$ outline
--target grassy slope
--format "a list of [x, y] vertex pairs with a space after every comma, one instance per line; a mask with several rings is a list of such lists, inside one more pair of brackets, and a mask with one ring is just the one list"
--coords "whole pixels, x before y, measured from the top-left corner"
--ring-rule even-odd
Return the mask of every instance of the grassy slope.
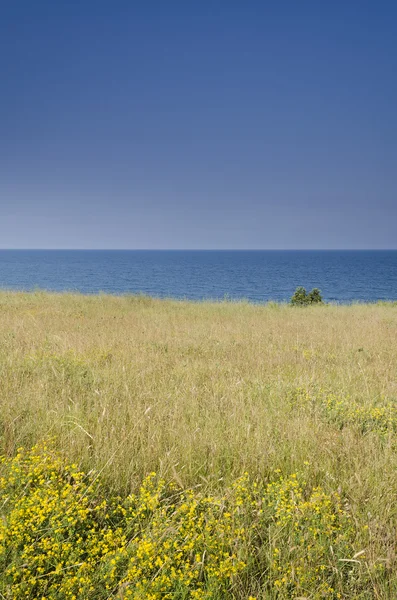
[[[388, 305], [325, 306], [301, 309], [277, 305], [255, 306], [244, 303], [193, 303], [154, 300], [150, 298], [0, 293], [0, 404], [1, 452], [12, 456], [18, 446], [29, 446], [49, 434], [54, 435], [63, 454], [86, 469], [99, 469], [108, 485], [122, 494], [133, 490], [147, 473], [154, 470], [184, 486], [199, 484], [220, 491], [246, 470], [254, 476], [267, 477], [277, 469], [286, 475], [301, 470], [304, 463], [312, 486], [319, 483], [326, 489], [340, 491], [347, 500], [355, 520], [370, 527], [372, 558], [393, 564], [396, 542], [397, 451], [395, 445], [394, 408], [397, 397], [397, 306]], [[383, 420], [367, 419], [375, 405], [383, 410]], [[334, 410], [335, 398], [343, 404]], [[390, 409], [389, 422], [384, 411]]]

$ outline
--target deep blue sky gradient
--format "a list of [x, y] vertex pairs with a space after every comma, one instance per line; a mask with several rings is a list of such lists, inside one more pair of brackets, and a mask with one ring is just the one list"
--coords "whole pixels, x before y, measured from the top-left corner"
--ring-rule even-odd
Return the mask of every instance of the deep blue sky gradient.
[[379, 0], [247, 2], [122, 1], [3, 0], [0, 4], [0, 248], [397, 248], [397, 3]]

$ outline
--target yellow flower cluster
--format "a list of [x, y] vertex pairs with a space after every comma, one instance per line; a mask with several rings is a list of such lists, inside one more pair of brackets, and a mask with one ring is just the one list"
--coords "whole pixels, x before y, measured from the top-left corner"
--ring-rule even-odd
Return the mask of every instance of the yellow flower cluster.
[[293, 408], [308, 409], [312, 411], [320, 411], [327, 420], [336, 424], [340, 427], [352, 425], [360, 429], [362, 433], [369, 431], [374, 431], [383, 435], [397, 431], [397, 404], [392, 402], [378, 402], [371, 404], [365, 403], [361, 404], [349, 397], [340, 398], [334, 394], [318, 389], [313, 392], [305, 389], [298, 388], [290, 397], [291, 404]]
[[113, 497], [106, 498], [97, 478], [83, 473], [74, 465], [66, 465], [49, 444], [44, 443], [28, 452], [21, 449], [13, 459], [2, 459], [0, 466], [0, 597], [15, 600], [26, 598], [77, 600], [81, 598], [150, 600], [171, 599], [219, 600], [229, 598], [254, 598], [265, 593], [277, 599], [308, 595], [312, 598], [337, 598], [348, 589], [353, 570], [340, 560], [353, 555], [354, 527], [337, 494], [327, 494], [321, 488], [309, 489], [299, 474], [284, 478], [276, 473], [274, 481], [266, 484], [252, 481], [246, 473], [221, 496], [208, 496], [196, 490], [182, 490], [160, 479], [153, 472], [144, 480], [138, 492], [125, 498]]
[[125, 598], [173, 598], [177, 592], [184, 598], [187, 590], [191, 590], [191, 598], [213, 598], [215, 593], [226, 593], [234, 579], [246, 566], [239, 556], [244, 536], [244, 529], [241, 524], [243, 516], [238, 510], [235, 493], [223, 498], [201, 496], [191, 490], [179, 492], [159, 479], [152, 473], [143, 483], [138, 494], [129, 497], [126, 515], [127, 528], [132, 531], [138, 527], [139, 535], [134, 536], [130, 543], [128, 569], [120, 584], [125, 588]]
[[109, 509], [105, 500], [98, 500], [97, 491], [75, 465], [64, 466], [60, 458], [44, 444], [41, 448], [35, 447], [29, 454], [20, 449], [14, 459], [2, 465], [8, 467], [0, 481], [0, 491], [5, 510], [5, 517], [0, 525], [0, 559], [3, 563], [4, 577], [0, 589], [5, 597], [16, 598], [59, 597], [68, 598], [88, 596], [95, 589], [94, 580], [99, 570], [108, 568], [107, 558], [127, 542], [121, 528], [107, 524]]
[[354, 537], [354, 529], [348, 513], [344, 510], [338, 493], [328, 494], [319, 487], [312, 489], [309, 495], [305, 495], [304, 484], [295, 473], [288, 478], [268, 484], [263, 507], [267, 519], [271, 518], [270, 539], [274, 540], [271, 559], [270, 572], [275, 587], [284, 599], [307, 595], [307, 590], [311, 590], [310, 598], [339, 598], [348, 584], [349, 574], [347, 567], [350, 563], [342, 561], [350, 556], [351, 548], [351, 541]]
[[190, 490], [180, 491], [151, 474], [142, 484], [139, 493], [123, 499], [115, 498], [104, 500], [98, 482], [77, 470], [77, 465], [64, 465], [60, 457], [44, 444], [27, 453], [22, 448], [12, 460], [3, 460], [1, 467], [0, 492], [3, 508], [0, 523], [0, 580], [0, 593], [6, 598], [131, 598], [185, 598], [208, 599], [217, 594], [226, 596], [236, 577], [247, 566], [240, 556], [245, 529], [241, 525], [244, 515], [235, 501], [239, 491], [222, 498], [203, 496]]

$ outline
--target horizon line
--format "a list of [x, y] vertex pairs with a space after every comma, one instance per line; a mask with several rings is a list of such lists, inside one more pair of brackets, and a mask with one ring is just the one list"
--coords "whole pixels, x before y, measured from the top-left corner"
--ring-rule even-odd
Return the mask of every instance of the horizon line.
[[103, 252], [189, 252], [314, 252], [336, 252], [340, 251], [347, 252], [382, 252], [397, 251], [397, 247], [393, 248], [303, 248], [77, 248], [55, 248], [51, 247], [45, 248], [0, 248], [0, 251], [66, 251], [92, 252], [96, 251]]

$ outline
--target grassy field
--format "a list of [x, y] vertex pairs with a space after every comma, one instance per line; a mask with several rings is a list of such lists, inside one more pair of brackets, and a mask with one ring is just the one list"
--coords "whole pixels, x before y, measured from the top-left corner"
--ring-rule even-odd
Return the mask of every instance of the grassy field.
[[245, 303], [189, 303], [138, 297], [88, 296], [1, 292], [0, 297], [0, 426], [1, 436], [0, 495], [0, 598], [257, 598], [397, 598], [397, 304], [297, 307], [272, 304], [256, 306]]

